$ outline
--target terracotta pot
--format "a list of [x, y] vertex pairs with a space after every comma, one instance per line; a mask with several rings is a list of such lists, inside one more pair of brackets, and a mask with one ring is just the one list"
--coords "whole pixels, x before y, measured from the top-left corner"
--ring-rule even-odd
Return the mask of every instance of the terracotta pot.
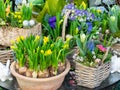
[[64, 80], [65, 76], [68, 72], [70, 69], [70, 64], [68, 60], [66, 64], [66, 69], [60, 74], [59, 75], [47, 78], [32, 78], [26, 77], [17, 73], [15, 70], [15, 66], [16, 62], [13, 62], [10, 67], [11, 72], [13, 76], [15, 76], [19, 85], [22, 90], [57, 90], [61, 85]]

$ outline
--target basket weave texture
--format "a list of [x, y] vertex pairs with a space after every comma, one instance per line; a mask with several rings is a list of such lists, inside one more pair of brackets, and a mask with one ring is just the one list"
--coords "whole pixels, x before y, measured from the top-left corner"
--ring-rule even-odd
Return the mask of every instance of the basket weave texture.
[[39, 22], [37, 25], [31, 28], [27, 29], [22, 28], [10, 27], [0, 27], [0, 45], [9, 46], [11, 45], [11, 40], [16, 40], [16, 38], [18, 38], [20, 36], [24, 36], [25, 37], [30, 35], [31, 34], [36, 35], [40, 35], [41, 33], [41, 25]]
[[14, 52], [11, 50], [0, 50], [0, 62], [4, 64], [6, 64], [7, 60], [11, 60], [10, 61], [11, 64], [14, 60]]
[[75, 69], [76, 74], [76, 78], [77, 82], [78, 85], [90, 88], [94, 88], [100, 85], [102, 82], [104, 80], [109, 76], [110, 72], [110, 62], [107, 62], [103, 64], [102, 65], [97, 67], [97, 68], [88, 67], [77, 62], [75, 62], [76, 66], [75, 65], [76, 71]]

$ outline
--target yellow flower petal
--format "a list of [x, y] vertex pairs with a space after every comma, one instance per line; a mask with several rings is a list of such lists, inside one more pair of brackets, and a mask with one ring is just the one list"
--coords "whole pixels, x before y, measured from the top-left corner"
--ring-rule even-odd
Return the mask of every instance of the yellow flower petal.
[[44, 42], [45, 45], [48, 41], [49, 43], [49, 38], [45, 36], [43, 40]]
[[86, 9], [86, 5], [84, 1], [82, 1], [82, 4], [80, 5], [82, 5], [84, 9]]
[[12, 45], [16, 42], [13, 40], [10, 41]]
[[52, 54], [52, 52], [49, 48], [49, 50], [45, 51], [45, 55], [47, 56]]

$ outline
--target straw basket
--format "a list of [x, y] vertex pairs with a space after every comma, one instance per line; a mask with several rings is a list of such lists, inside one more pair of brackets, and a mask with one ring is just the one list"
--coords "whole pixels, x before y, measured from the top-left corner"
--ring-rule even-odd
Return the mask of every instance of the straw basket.
[[30, 35], [31, 34], [36, 35], [40, 35], [41, 33], [41, 25], [39, 22], [37, 25], [31, 28], [27, 29], [22, 28], [18, 28], [14, 27], [16, 28], [10, 27], [0, 27], [0, 45], [9, 46], [11, 45], [11, 40], [16, 40], [16, 38], [20, 36], [24, 36], [25, 37]]
[[11, 50], [7, 50], [6, 47], [2, 46], [0, 46], [0, 62], [4, 64], [6, 64], [7, 60], [11, 60], [10, 61], [11, 64], [14, 60], [14, 52]]
[[[101, 61], [101, 65], [96, 67], [89, 67], [84, 65], [80, 63], [75, 60], [74, 63], [75, 61], [75, 68], [76, 80], [78, 85], [90, 88], [94, 88], [99, 86], [102, 82], [104, 80], [108, 77], [110, 73], [110, 69], [111, 63], [109, 62], [104, 62], [104, 61], [106, 58], [110, 49], [112, 48], [110, 47], [108, 47], [106, 52], [103, 56], [102, 60]], [[79, 49], [77, 47], [75, 50], [78, 52], [77, 50]]]
[[81, 86], [84, 86], [90, 88], [94, 88], [100, 85], [102, 82], [104, 80], [109, 76], [110, 72], [110, 62], [108, 62], [104, 64], [103, 64], [100, 66], [96, 68], [88, 67], [77, 62], [75, 62], [76, 64], [76, 68], [75, 73], [76, 71], [76, 76], [77, 84]]

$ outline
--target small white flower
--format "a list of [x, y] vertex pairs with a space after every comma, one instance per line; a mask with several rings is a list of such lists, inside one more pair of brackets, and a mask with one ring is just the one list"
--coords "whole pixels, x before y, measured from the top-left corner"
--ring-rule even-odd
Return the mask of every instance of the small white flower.
[[23, 22], [23, 26], [26, 27], [30, 26], [29, 25], [29, 21], [28, 20], [24, 20]]
[[96, 32], [96, 34], [99, 34], [99, 32]]
[[96, 59], [96, 56], [94, 54], [93, 59]]
[[95, 53], [93, 50], [92, 52], [93, 56]]

